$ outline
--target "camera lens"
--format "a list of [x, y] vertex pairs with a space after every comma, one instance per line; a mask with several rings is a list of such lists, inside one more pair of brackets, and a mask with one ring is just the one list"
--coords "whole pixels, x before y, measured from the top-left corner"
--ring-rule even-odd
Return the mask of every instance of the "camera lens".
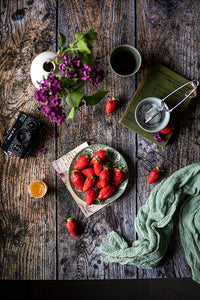
[[12, 147], [13, 153], [17, 153], [18, 154], [22, 152], [23, 150], [23, 146], [21, 144], [17, 143], [18, 144], [14, 144]]
[[27, 128], [31, 130], [31, 131], [36, 129], [37, 127], [37, 122], [33, 121], [29, 121], [31, 122], [28, 122], [26, 126], [27, 126]]
[[20, 130], [17, 135], [17, 137], [18, 141], [22, 143], [26, 143], [30, 141], [31, 137], [31, 135], [29, 131], [25, 130]]

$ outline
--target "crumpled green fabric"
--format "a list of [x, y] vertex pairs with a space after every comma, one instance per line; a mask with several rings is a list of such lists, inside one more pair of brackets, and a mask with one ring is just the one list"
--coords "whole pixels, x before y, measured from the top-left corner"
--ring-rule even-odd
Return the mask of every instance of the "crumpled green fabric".
[[181, 206], [179, 213], [179, 229], [181, 240], [187, 261], [191, 269], [192, 275], [192, 279], [200, 284], [200, 163], [196, 163], [187, 166], [177, 171], [168, 178], [156, 185], [152, 191], [145, 205], [139, 211], [135, 221], [135, 227], [140, 239], [133, 242], [130, 248], [126, 241], [113, 231], [108, 235], [102, 243], [100, 251], [103, 257], [105, 262], [118, 262], [122, 264], [133, 264], [140, 268], [152, 268], [157, 266], [164, 255], [169, 244], [173, 229], [173, 222], [172, 217], [180, 203]]

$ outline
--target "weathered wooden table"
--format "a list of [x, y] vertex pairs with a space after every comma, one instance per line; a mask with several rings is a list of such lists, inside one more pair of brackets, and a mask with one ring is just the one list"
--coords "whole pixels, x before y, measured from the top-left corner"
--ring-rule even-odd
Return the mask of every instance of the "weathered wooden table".
[[[166, 148], [160, 148], [119, 124], [120, 119], [137, 87], [150, 67], [157, 61], [190, 80], [199, 78], [200, 18], [199, 20], [200, 4], [197, 0], [186, 1], [126, 0], [107, 1], [83, 0], [57, 0], [13, 1], [1, 1], [1, 17], [0, 128], [0, 136], [1, 142], [20, 110], [31, 113], [46, 125], [46, 135], [41, 137], [35, 150], [35, 155], [22, 160], [15, 156], [7, 156], [1, 151], [0, 162], [0, 279], [69, 279], [73, 280], [92, 279], [174, 278], [191, 277], [190, 269], [186, 261], [180, 241], [175, 215], [175, 228], [169, 248], [160, 266], [151, 270], [138, 269], [133, 265], [105, 264], [99, 252], [102, 240], [111, 230], [115, 230], [131, 244], [137, 237], [135, 232], [134, 221], [139, 209], [146, 201], [154, 185], [148, 185], [147, 180], [148, 174], [153, 165], [160, 164], [166, 171], [161, 178], [167, 177], [182, 167], [199, 160], [200, 106], [197, 99], [193, 100], [187, 111], [177, 123], [172, 139]], [[97, 39], [93, 44], [93, 53], [96, 63], [105, 70], [106, 78], [97, 88], [107, 90], [121, 99], [118, 109], [113, 115], [105, 115], [106, 98], [94, 107], [83, 106], [75, 115], [74, 120], [67, 120], [59, 127], [54, 127], [38, 109], [33, 96], [35, 89], [30, 78], [30, 66], [34, 57], [45, 50], [58, 50], [58, 32], [65, 34], [69, 43], [74, 40], [74, 33], [85, 32], [91, 24], [98, 34]], [[130, 172], [129, 184], [121, 198], [86, 219], [62, 181], [56, 175], [51, 163], [85, 141], [89, 144], [101, 143], [114, 147], [122, 154], [128, 163]], [[127, 78], [119, 78], [111, 72], [108, 61], [111, 50], [121, 44], [135, 45], [142, 55], [142, 65], [137, 75]], [[49, 185], [49, 192], [44, 199], [36, 200], [30, 197], [27, 190], [29, 183], [36, 178], [44, 179]], [[75, 216], [83, 233], [77, 238], [71, 237], [66, 229], [64, 219], [68, 216]], [[57, 130], [57, 139], [51, 139], [52, 133]], [[44, 155], [38, 151], [45, 146], [47, 151]], [[65, 113], [69, 114], [70, 108], [65, 104]], [[88, 84], [85, 89], [86, 94], [91, 91]]]

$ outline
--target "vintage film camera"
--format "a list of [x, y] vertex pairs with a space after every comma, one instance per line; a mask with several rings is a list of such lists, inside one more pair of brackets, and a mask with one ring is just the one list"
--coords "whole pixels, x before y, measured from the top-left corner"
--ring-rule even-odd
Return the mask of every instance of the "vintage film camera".
[[41, 123], [31, 116], [30, 116], [23, 112], [20, 112], [12, 126], [8, 132], [4, 140], [1, 145], [1, 147], [4, 151], [5, 153], [9, 155], [13, 154], [21, 158], [27, 157], [34, 143], [39, 136], [39, 133], [43, 125]]

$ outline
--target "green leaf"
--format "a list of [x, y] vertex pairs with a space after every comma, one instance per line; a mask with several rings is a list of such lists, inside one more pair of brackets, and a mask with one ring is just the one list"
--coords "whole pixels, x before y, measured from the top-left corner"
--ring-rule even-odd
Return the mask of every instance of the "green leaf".
[[94, 31], [91, 25], [90, 27], [86, 33], [82, 34], [81, 33], [75, 34], [76, 41], [77, 40], [79, 41], [82, 40], [86, 42], [88, 41], [95, 40], [97, 36], [97, 35]]
[[73, 106], [67, 118], [68, 119], [72, 119], [74, 116], [76, 108], [74, 107]]
[[78, 108], [80, 104], [81, 99], [83, 98], [83, 93], [79, 91], [74, 90], [76, 91], [74, 91], [70, 93], [69, 92], [66, 98], [66, 103], [70, 106], [76, 108]]
[[97, 93], [90, 96], [88, 96], [84, 97], [85, 100], [87, 105], [91, 105], [91, 106], [95, 105], [101, 101], [106, 95], [109, 92], [107, 91], [98, 91]]
[[80, 40], [77, 44], [77, 50], [82, 53], [92, 54], [91, 53], [91, 51], [88, 47], [86, 43], [82, 40]]
[[82, 62], [88, 66], [92, 66], [93, 64], [93, 59], [92, 54], [83, 53], [79, 52], [78, 55], [82, 61]]
[[67, 87], [76, 85], [80, 79], [78, 78], [73, 78], [61, 77], [60, 80], [62, 84], [63, 87]]
[[66, 36], [61, 33], [59, 33], [60, 41], [60, 47], [63, 47], [66, 43]]
[[83, 87], [85, 84], [85, 82], [83, 82], [75, 88], [74, 91], [81, 91]]

